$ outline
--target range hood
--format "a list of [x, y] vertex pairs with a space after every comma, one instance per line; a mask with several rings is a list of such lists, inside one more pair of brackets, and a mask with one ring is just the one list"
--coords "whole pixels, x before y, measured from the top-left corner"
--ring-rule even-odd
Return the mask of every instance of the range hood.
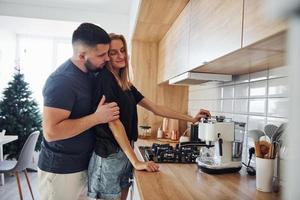
[[191, 72], [187, 72], [172, 78], [169, 80], [169, 84], [178, 85], [195, 85], [210, 81], [215, 81], [224, 82], [231, 81], [232, 79], [232, 75], [217, 74], [205, 73]]

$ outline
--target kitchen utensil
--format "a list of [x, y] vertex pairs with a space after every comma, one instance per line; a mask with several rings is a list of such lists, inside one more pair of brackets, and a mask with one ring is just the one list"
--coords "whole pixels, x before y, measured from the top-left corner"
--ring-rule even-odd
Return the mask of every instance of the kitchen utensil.
[[264, 158], [266, 157], [266, 158], [270, 157], [268, 155], [270, 152], [271, 144], [269, 142], [265, 141], [259, 141], [260, 149], [261, 153]]
[[264, 131], [266, 135], [270, 138], [271, 138], [278, 128], [276, 125], [271, 124], [267, 124], [264, 128]]
[[282, 145], [279, 151], [280, 155], [281, 158], [285, 158], [287, 155], [287, 148], [285, 144], [280, 140], [278, 141], [281, 142]]
[[175, 130], [172, 130], [171, 133], [171, 140], [178, 140], [179, 136], [179, 132]]
[[260, 141], [266, 141], [271, 143], [271, 139], [266, 135], [264, 135], [260, 137], [259, 140]]
[[168, 118], [163, 118], [162, 129], [163, 133], [164, 132], [168, 131], [168, 122], [169, 122]]
[[276, 193], [279, 192], [279, 186], [280, 186], [279, 182], [279, 178], [276, 176], [277, 177], [274, 176], [272, 180], [272, 191]]
[[287, 123], [282, 123], [278, 128], [273, 135], [271, 139], [271, 142], [278, 141], [281, 136], [285, 130], [287, 126]]
[[260, 148], [259, 141], [255, 141], [255, 153], [256, 157], [258, 157], [262, 158], [262, 156]]
[[172, 131], [178, 132], [179, 130], [179, 120], [166, 118], [163, 118], [163, 121], [162, 130], [164, 134], [164, 138], [169, 139], [171, 139], [172, 133]]
[[274, 192], [278, 192], [279, 190], [279, 181], [280, 165], [280, 161], [279, 152], [277, 152], [276, 155], [276, 172], [275, 170], [276, 175], [273, 176], [272, 183], [272, 191]]
[[270, 149], [272, 148], [272, 144], [266, 141], [256, 141], [255, 143], [255, 147], [256, 157], [265, 158], [270, 158], [271, 156], [271, 151]]
[[248, 137], [252, 138], [254, 141], [254, 142], [258, 141], [260, 137], [265, 135], [266, 134], [262, 131], [257, 129], [252, 130], [248, 131]]
[[270, 143], [269, 147], [269, 151], [267, 157], [269, 159], [274, 159], [273, 155], [274, 147], [273, 149], [273, 144]]

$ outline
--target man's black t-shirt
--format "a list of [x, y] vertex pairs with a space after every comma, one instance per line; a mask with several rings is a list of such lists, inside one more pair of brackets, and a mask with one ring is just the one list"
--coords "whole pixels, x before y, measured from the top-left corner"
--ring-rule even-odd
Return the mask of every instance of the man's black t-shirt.
[[[63, 64], [54, 72], [51, 74], [47, 80], [43, 90], [44, 102], [44, 106], [55, 108], [58, 108], [70, 111], [70, 119], [75, 119], [83, 117], [91, 113], [92, 107], [92, 97], [93, 91], [92, 84], [93, 82], [91, 77], [88, 73], [84, 73], [69, 60]], [[87, 130], [82, 133], [74, 137], [58, 141], [48, 142], [43, 138], [41, 153], [40, 153], [38, 165], [41, 170], [54, 173], [74, 173], [87, 169], [90, 157], [94, 147], [95, 137], [91, 130]]]
[[[137, 105], [144, 97], [134, 86], [130, 86], [130, 90], [123, 91], [121, 87], [118, 84], [115, 78], [111, 72], [105, 67], [101, 71], [98, 75], [95, 85], [96, 86], [93, 105], [95, 110], [104, 94], [106, 98], [106, 102], [116, 102], [120, 109], [120, 119], [125, 129], [129, 141], [136, 141], [138, 135], [137, 124], [138, 120], [137, 113]], [[101, 124], [94, 127], [96, 139], [95, 153], [102, 157], [106, 157], [111, 154], [116, 152], [120, 148], [115, 139], [107, 123], [105, 124]]]

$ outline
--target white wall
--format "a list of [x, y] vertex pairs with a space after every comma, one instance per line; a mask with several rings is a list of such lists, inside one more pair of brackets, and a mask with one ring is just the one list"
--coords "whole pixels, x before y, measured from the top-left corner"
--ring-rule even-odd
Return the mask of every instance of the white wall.
[[139, 12], [140, 4], [141, 1], [139, 0], [132, 0], [132, 2], [130, 11], [129, 30], [129, 38], [131, 39], [135, 30], [135, 27], [137, 22], [137, 18], [139, 13], [137, 12]]
[[19, 17], [3, 16], [0, 15], [0, 25], [1, 23], [0, 30], [1, 30], [13, 32], [17, 34], [36, 36], [43, 36], [63, 38], [71, 38], [73, 31], [77, 28], [80, 23], [79, 22], [63, 21], [50, 20], [30, 18]]
[[12, 79], [12, 77], [14, 70], [15, 64], [16, 44], [16, 35], [14, 32], [2, 30], [0, 29], [0, 79], [0, 100], [2, 97], [2, 93], [4, 88], [7, 87], [7, 83]]

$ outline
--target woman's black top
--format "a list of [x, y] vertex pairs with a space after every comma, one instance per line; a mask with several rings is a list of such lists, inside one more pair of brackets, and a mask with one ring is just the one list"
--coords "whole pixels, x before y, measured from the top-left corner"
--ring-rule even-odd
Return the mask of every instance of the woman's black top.
[[[138, 121], [137, 112], [137, 105], [144, 97], [134, 86], [130, 86], [130, 90], [124, 90], [118, 85], [117, 81], [112, 73], [105, 67], [99, 72], [96, 78], [95, 82], [94, 99], [93, 107], [95, 111], [103, 95], [105, 95], [106, 99], [105, 103], [113, 102], [117, 103], [120, 109], [120, 119], [125, 129], [129, 141], [136, 141], [138, 136], [138, 132], [137, 125]], [[93, 128], [95, 133], [96, 137], [95, 153], [102, 157], [106, 157], [113, 153], [117, 152], [120, 148], [113, 135], [113, 134], [108, 125], [108, 123], [104, 124], [99, 124]]]

